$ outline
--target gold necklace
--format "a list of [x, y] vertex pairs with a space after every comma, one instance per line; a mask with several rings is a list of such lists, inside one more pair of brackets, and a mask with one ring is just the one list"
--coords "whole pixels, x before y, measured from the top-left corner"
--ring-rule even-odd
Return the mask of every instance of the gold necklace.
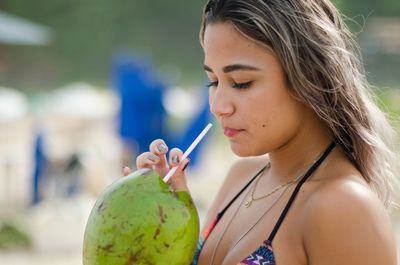
[[[211, 260], [210, 264], [213, 265], [214, 263], [215, 256], [222, 239], [230, 226], [232, 222], [236, 217], [245, 200], [244, 200], [247, 196], [249, 194], [250, 190], [245, 195], [239, 205], [236, 209], [232, 217], [227, 224], [219, 237], [212, 253]], [[232, 248], [233, 248], [238, 244], [240, 240], [248, 234], [250, 230], [254, 228], [254, 226], [258, 224], [261, 219], [272, 209], [283, 196], [289, 187], [291, 185], [288, 185], [282, 192], [272, 203], [258, 219], [245, 233], [236, 242]]]
[[[272, 191], [266, 195], [262, 196], [264, 198], [270, 196], [276, 192], [284, 187], [286, 187], [278, 197], [270, 206], [249, 229], [239, 238], [234, 245], [230, 250], [231, 250], [253, 229], [255, 225], [257, 225], [262, 218], [271, 210], [285, 193], [288, 190], [289, 186], [299, 180], [303, 175], [301, 175], [286, 183], [279, 186]], [[222, 239], [227, 231], [228, 227], [229, 227], [239, 211], [239, 210], [244, 204], [245, 199], [251, 190], [248, 190], [239, 204], [232, 217], [227, 224], [219, 237], [215, 246], [211, 258], [211, 265], [213, 265], [215, 256], [218, 248]], [[251, 200], [247, 209], [255, 199], [253, 198], [254, 192], [258, 182], [253, 184], [251, 195]], [[324, 155], [326, 151], [325, 151], [316, 159], [312, 162], [310, 168], [305, 172], [308, 172], [319, 159]], [[270, 162], [269, 162], [266, 168], [267, 169], [271, 167]], [[256, 198], [256, 200], [261, 199], [262, 198]]]
[[270, 207], [265, 210], [265, 211], [251, 227], [242, 235], [230, 249], [229, 252], [236, 247], [241, 240], [256, 226], [265, 215], [269, 213], [272, 209], [283, 196], [289, 188], [293, 183], [291, 184], [286, 186], [283, 190], [278, 196], [274, 202], [270, 205]]
[[[260, 197], [256, 198], [255, 199], [254, 195], [257, 185], [259, 182], [261, 178], [261, 176], [256, 179], [255, 183], [252, 188], [252, 190], [249, 197], [244, 205], [245, 205], [246, 208], [249, 208], [252, 204], [252, 202], [266, 198], [272, 195], [278, 191], [285, 187], [287, 187], [296, 182], [300, 179], [302, 175], [300, 175], [296, 177], [287, 182], [280, 185], [274, 188], [273, 190], [266, 194]], [[268, 170], [271, 166], [270, 161], [267, 166], [267, 168]]]

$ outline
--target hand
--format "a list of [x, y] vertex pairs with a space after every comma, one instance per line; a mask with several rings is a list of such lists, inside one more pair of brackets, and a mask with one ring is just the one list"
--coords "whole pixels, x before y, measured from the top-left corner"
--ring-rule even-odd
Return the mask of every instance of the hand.
[[[149, 148], [150, 152], [145, 152], [139, 155], [136, 160], [136, 165], [137, 169], [148, 168], [154, 170], [162, 177], [166, 175], [172, 167], [179, 166], [175, 173], [170, 179], [167, 183], [176, 191], [185, 191], [189, 192], [186, 180], [186, 176], [184, 170], [189, 162], [189, 159], [185, 159], [185, 160], [181, 162], [183, 153], [180, 149], [174, 148], [170, 151], [168, 155], [169, 158], [167, 162], [167, 157], [168, 147], [162, 139], [157, 139], [151, 143]], [[133, 171], [128, 167], [124, 167], [123, 172], [124, 176], [128, 175]]]

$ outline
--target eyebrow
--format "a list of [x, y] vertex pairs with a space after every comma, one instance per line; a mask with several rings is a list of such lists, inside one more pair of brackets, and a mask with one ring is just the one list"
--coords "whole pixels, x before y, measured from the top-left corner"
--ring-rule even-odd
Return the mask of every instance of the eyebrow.
[[[234, 65], [229, 65], [224, 67], [223, 70], [224, 73], [229, 73], [235, 71], [242, 71], [240, 70], [249, 71], [260, 71], [260, 69], [256, 67], [247, 65], [239, 64], [232, 64]], [[205, 71], [212, 72], [213, 72], [211, 68], [206, 65], [203, 66], [203, 67]]]

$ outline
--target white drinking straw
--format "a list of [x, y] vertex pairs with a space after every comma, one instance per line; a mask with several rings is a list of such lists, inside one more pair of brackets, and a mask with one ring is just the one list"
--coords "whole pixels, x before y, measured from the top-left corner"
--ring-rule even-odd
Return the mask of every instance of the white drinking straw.
[[[185, 160], [190, 154], [193, 150], [204, 137], [209, 130], [212, 126], [212, 125], [210, 122], [197, 137], [183, 154], [182, 157], [181, 161]], [[176, 171], [179, 166], [179, 165], [172, 168], [163, 179], [165, 183], [166, 182], [167, 183], [172, 176]]]

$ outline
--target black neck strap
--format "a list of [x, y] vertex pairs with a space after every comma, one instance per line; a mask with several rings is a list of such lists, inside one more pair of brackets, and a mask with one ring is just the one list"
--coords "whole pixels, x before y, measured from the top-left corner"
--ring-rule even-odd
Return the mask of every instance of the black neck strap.
[[315, 171], [327, 157], [334, 148], [336, 146], [335, 142], [332, 142], [317, 161], [311, 166], [296, 186], [292, 194], [283, 211], [280, 216], [271, 233], [268, 239], [268, 241], [272, 242], [283, 221], [287, 214], [299, 191], [301, 187], [305, 182]]
[[268, 166], [264, 166], [246, 185], [242, 188], [228, 204], [224, 207], [222, 211], [221, 211], [217, 214], [217, 218], [218, 220], [223, 216], [226, 211], [231, 205], [244, 191], [267, 167]]

